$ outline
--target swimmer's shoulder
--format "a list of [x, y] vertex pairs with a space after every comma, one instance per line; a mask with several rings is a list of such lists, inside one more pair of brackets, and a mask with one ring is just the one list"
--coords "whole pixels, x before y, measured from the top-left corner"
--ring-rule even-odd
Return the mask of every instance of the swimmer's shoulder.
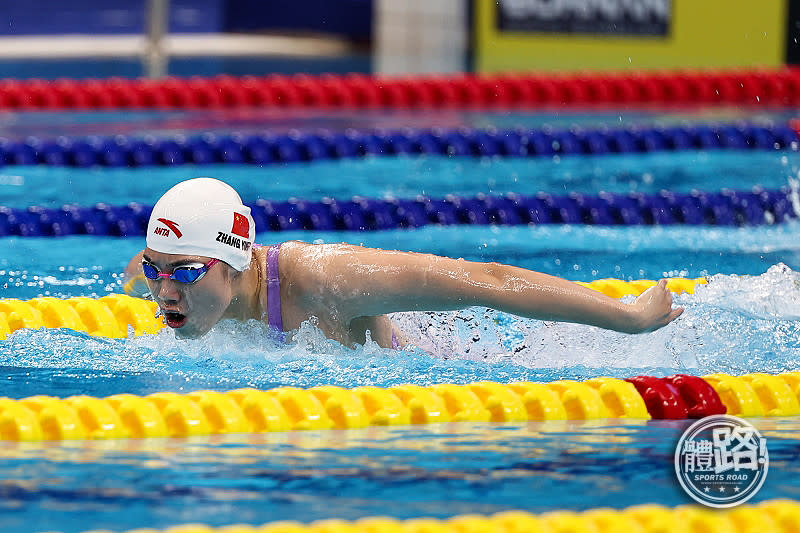
[[345, 243], [335, 243], [313, 244], [296, 240], [281, 242], [280, 257], [280, 264], [289, 263], [299, 263], [311, 260], [324, 258], [339, 253], [345, 252], [354, 248], [361, 248]]
[[318, 275], [319, 268], [315, 268], [314, 252], [318, 245], [306, 243], [302, 241], [293, 240], [282, 242], [281, 244], [278, 262], [281, 281], [292, 284], [297, 289], [318, 282]]
[[285, 241], [281, 246], [279, 261], [279, 267], [281, 271], [281, 279], [290, 282], [298, 288], [313, 291], [321, 285], [325, 285], [340, 274], [341, 268], [337, 267], [337, 262], [333, 260], [342, 254], [348, 254], [354, 247], [348, 244], [313, 244], [300, 241]]

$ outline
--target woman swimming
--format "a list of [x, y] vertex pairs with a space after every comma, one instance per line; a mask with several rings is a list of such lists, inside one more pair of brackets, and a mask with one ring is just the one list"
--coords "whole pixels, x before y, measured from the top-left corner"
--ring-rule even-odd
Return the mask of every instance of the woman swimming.
[[195, 178], [179, 183], [167, 191], [155, 205], [147, 227], [146, 248], [134, 257], [126, 269], [126, 292], [140, 296], [149, 292], [177, 337], [200, 338], [222, 319], [261, 320], [282, 331], [293, 331], [313, 316], [326, 336], [346, 345], [365, 342], [367, 334], [382, 347], [396, 347], [399, 336], [386, 314], [404, 311], [443, 311], [481, 305], [528, 318], [581, 323], [627, 333], [641, 333], [661, 328], [679, 316], [684, 309], [672, 307], [672, 298], [664, 279], [641, 295], [630, 305], [567, 280], [526, 269], [495, 263], [482, 263], [424, 254], [374, 249], [345, 244], [310, 244], [292, 241], [266, 248], [254, 244], [255, 226], [249, 210], [232, 187], [212, 178]]

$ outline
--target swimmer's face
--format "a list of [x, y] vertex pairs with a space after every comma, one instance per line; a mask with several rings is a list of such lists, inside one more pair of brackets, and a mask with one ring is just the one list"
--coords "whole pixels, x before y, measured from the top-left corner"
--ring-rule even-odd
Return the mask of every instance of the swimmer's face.
[[[220, 262], [213, 265], [202, 278], [191, 284], [183, 283], [164, 277], [154, 280], [147, 279], [148, 286], [155, 300], [165, 317], [167, 325], [175, 330], [177, 336], [181, 338], [197, 338], [205, 334], [221, 319], [231, 303], [233, 292], [227, 264]], [[175, 268], [182, 266], [197, 266], [207, 264], [212, 258], [202, 256], [169, 254], [154, 251], [146, 247], [143, 257], [163, 273], [171, 274]]]

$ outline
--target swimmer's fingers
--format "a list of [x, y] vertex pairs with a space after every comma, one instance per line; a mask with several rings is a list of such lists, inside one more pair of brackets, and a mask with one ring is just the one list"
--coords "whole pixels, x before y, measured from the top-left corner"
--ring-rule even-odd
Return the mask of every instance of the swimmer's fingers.
[[638, 313], [639, 323], [636, 332], [644, 332], [653, 331], [661, 328], [668, 324], [680, 315], [684, 311], [681, 307], [673, 309], [672, 306], [673, 301], [671, 292], [667, 288], [667, 279], [661, 279], [655, 286], [651, 287], [638, 296], [633, 305], [637, 309]]
[[670, 323], [682, 314], [684, 310], [681, 306], [671, 310], [665, 318], [661, 324], [651, 330], [661, 329], [660, 328], [665, 326]]
[[663, 291], [664, 307], [666, 312], [664, 321], [658, 328], [662, 327], [670, 323], [683, 313], [684, 309], [683, 307], [672, 308], [673, 302], [672, 292], [667, 288], [668, 280], [662, 277], [657, 284], [658, 291]]
[[647, 289], [636, 298], [636, 302], [665, 303], [671, 305], [672, 301], [672, 297], [670, 292], [666, 287], [667, 283], [667, 279], [661, 279], [657, 284]]

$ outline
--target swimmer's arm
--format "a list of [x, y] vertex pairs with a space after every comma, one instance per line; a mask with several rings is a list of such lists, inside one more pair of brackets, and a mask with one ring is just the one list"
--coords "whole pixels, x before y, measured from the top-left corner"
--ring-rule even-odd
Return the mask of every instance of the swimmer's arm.
[[332, 259], [331, 271], [340, 273], [338, 280], [344, 300], [341, 306], [354, 315], [375, 315], [401, 311], [429, 310], [433, 311], [458, 309], [470, 306], [483, 306], [529, 318], [580, 323], [628, 333], [637, 333], [655, 330], [669, 323], [682, 313], [682, 308], [672, 309], [672, 299], [664, 280], [638, 297], [634, 303], [628, 304], [572, 282], [542, 273], [502, 264], [473, 262], [428, 255], [350, 247], [350, 254], [339, 254]]
[[150, 296], [150, 291], [143, 274], [141, 266], [143, 251], [135, 255], [130, 261], [123, 273], [123, 290], [130, 296], [142, 298], [146, 298]]

